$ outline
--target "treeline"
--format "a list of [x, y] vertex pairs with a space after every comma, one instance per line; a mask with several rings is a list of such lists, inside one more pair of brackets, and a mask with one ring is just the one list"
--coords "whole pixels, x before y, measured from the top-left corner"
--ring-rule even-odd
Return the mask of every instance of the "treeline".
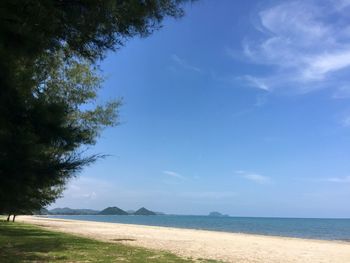
[[145, 37], [160, 27], [164, 16], [179, 17], [184, 13], [180, 5], [184, 0], [106, 0], [102, 1], [92, 0], [79, 1], [73, 0], [3, 0], [0, 4], [0, 170], [0, 214], [7, 214], [9, 221], [11, 215], [26, 214], [37, 211], [51, 203], [60, 196], [68, 180], [84, 167], [104, 156], [86, 153], [87, 148], [95, 143], [103, 128], [118, 124], [118, 113], [121, 103], [120, 99], [101, 104], [96, 103], [97, 94], [103, 82], [97, 64], [105, 55], [107, 50], [116, 50], [122, 47], [126, 40], [135, 36]]

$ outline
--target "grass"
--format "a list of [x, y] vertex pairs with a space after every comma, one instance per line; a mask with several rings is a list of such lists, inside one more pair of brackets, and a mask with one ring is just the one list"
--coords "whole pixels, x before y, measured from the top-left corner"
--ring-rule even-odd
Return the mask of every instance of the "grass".
[[27, 262], [121, 262], [138, 262], [142, 263], [147, 262], [157, 262], [161, 263], [168, 262], [180, 263], [195, 262], [217, 262], [210, 260], [194, 260], [187, 258], [182, 258], [170, 253], [157, 251], [114, 243], [103, 242], [58, 232], [46, 230], [36, 226], [20, 223], [5, 222], [1, 219], [0, 224], [0, 262], [8, 263]]

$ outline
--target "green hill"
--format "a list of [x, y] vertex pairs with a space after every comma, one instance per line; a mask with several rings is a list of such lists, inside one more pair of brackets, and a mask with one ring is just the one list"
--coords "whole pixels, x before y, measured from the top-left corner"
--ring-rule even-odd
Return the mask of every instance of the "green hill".
[[98, 213], [100, 215], [127, 215], [129, 214], [125, 211], [117, 207], [109, 207], [105, 209]]
[[134, 215], [157, 215], [156, 213], [147, 209], [143, 207], [141, 208], [134, 213]]

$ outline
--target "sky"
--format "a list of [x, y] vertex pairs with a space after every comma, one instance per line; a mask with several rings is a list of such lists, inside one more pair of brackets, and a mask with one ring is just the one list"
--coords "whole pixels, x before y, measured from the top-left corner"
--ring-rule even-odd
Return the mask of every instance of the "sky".
[[127, 210], [143, 207], [167, 213], [199, 215], [217, 211], [235, 216], [312, 217], [350, 217], [350, 15], [350, 1], [343, 0], [293, 1], [222, 1], [201, 0], [185, 6], [185, 16], [180, 19], [165, 19], [162, 28], [147, 38], [135, 38], [128, 41], [118, 52], [108, 54], [100, 66], [106, 79], [98, 101], [105, 102], [111, 99], [123, 98], [124, 104], [120, 110], [120, 125], [105, 130], [92, 150], [109, 156], [86, 168], [76, 178], [71, 180], [63, 194], [51, 207], [63, 207], [101, 209], [112, 205]]

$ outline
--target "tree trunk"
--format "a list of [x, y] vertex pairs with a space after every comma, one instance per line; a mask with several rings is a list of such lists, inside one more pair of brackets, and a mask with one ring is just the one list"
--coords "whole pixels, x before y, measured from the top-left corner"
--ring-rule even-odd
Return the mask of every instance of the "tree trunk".
[[10, 219], [10, 215], [8, 215], [7, 220], [8, 223]]
[[15, 219], [16, 215], [13, 215], [13, 219], [12, 222], [15, 222]]

